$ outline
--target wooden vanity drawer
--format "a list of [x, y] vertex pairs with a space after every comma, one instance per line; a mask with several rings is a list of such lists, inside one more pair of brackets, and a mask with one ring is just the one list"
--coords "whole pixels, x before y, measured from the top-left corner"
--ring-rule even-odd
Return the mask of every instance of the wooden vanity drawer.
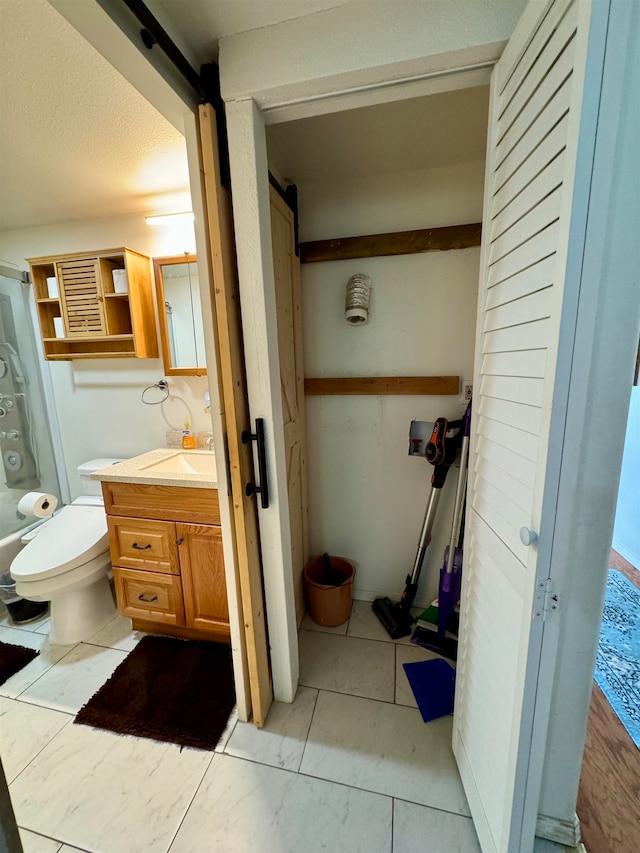
[[175, 486], [111, 482], [102, 482], [102, 488], [106, 514], [112, 516], [145, 518], [219, 525], [220, 515], [217, 489]]
[[177, 575], [180, 575], [178, 548], [176, 541], [176, 524], [170, 521], [160, 521], [109, 516], [108, 524], [112, 565], [125, 568]]
[[133, 619], [142, 619], [168, 625], [185, 626], [185, 620], [181, 582], [178, 576], [138, 571], [114, 567], [114, 578], [119, 609], [122, 614]]

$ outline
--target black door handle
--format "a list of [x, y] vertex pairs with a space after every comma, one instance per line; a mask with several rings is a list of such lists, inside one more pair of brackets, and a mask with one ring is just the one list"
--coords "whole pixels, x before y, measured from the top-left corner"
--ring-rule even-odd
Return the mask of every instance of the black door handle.
[[260, 486], [248, 482], [245, 487], [245, 492], [248, 497], [258, 492], [261, 496], [261, 506], [265, 509], [269, 507], [269, 499], [267, 475], [266, 457], [264, 423], [264, 419], [258, 418], [256, 421], [256, 433], [253, 434], [244, 429], [241, 435], [241, 440], [243, 444], [247, 444], [251, 441], [256, 441], [257, 445], [259, 477], [260, 479]]
[[138, 544], [134, 542], [132, 545], [133, 549], [144, 550], [151, 549], [152, 545], [148, 544], [143, 546]]
[[141, 601], [149, 603], [157, 600], [157, 596], [149, 597], [146, 596], [146, 594], [142, 594], [138, 597]]

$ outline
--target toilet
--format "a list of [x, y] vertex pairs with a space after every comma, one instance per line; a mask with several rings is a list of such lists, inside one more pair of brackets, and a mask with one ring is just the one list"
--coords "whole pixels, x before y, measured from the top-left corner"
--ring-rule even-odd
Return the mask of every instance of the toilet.
[[12, 561], [10, 572], [16, 583], [16, 593], [26, 599], [34, 601], [50, 601], [50, 642], [58, 644], [73, 644], [87, 639], [111, 620], [117, 612], [108, 575], [111, 569], [107, 523], [100, 482], [90, 479], [91, 473], [123, 460], [110, 458], [92, 460], [77, 467], [85, 494], [75, 500], [42, 525], [41, 530]]

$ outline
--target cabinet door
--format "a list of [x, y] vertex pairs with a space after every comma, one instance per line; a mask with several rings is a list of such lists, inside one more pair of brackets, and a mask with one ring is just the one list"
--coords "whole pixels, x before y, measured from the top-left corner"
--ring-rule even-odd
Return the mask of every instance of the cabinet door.
[[221, 528], [216, 526], [189, 524], [176, 524], [179, 545], [180, 563], [185, 607], [186, 623], [188, 627], [202, 629], [228, 636], [228, 627], [229, 623]]
[[106, 335], [106, 327], [104, 311], [104, 301], [100, 279], [99, 262], [95, 257], [85, 259], [72, 259], [55, 263], [66, 336], [71, 337], [92, 337]]

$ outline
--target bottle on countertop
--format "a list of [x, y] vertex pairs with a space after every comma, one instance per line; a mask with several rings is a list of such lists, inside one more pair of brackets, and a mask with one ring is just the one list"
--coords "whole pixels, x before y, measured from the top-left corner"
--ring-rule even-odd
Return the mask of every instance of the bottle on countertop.
[[185, 419], [184, 428], [182, 434], [182, 449], [196, 449], [196, 441], [194, 436], [190, 429], [189, 419]]

